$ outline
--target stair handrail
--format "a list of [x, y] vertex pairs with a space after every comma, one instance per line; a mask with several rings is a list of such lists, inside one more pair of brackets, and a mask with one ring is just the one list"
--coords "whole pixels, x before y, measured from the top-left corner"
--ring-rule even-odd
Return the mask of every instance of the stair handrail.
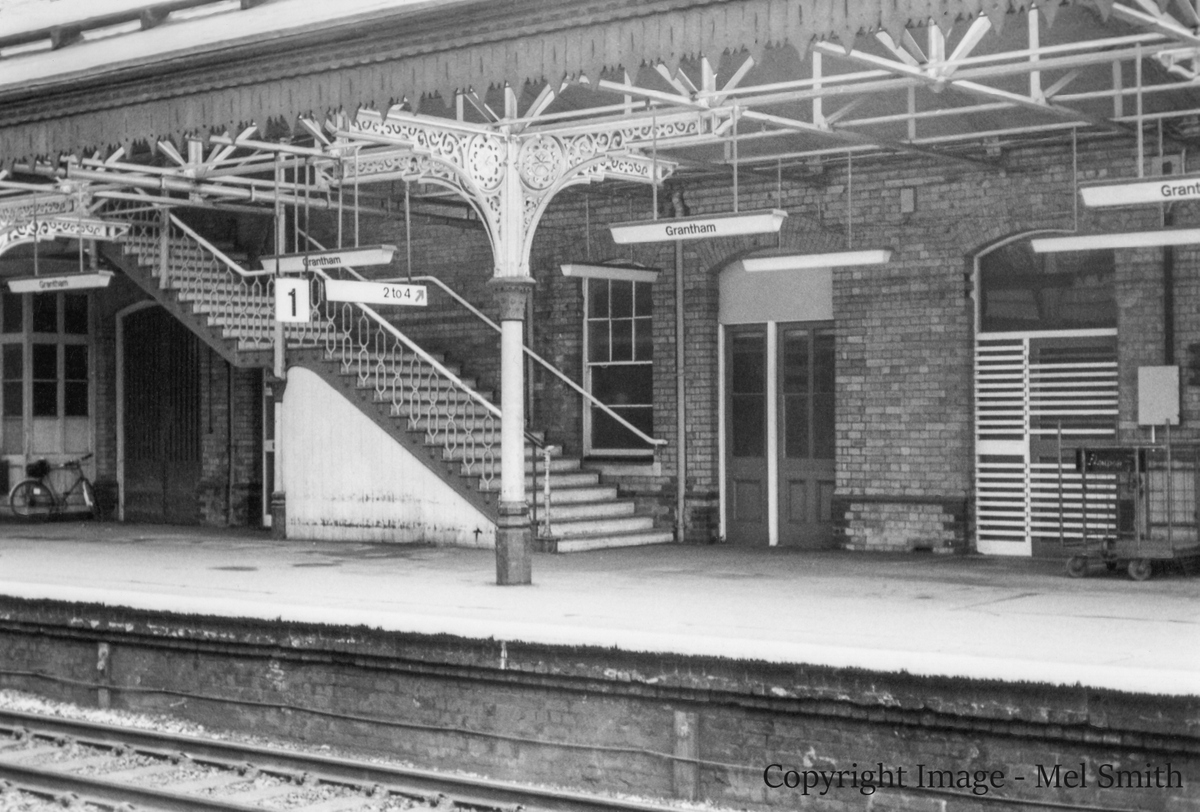
[[252, 271], [244, 269], [215, 246], [188, 226], [173, 213], [169, 213], [170, 221], [178, 228], [212, 254], [232, 271], [242, 277], [252, 277], [274, 275], [275, 271], [271, 269], [265, 269], [258, 271]]
[[[584, 398], [645, 442], [652, 446], [659, 447], [667, 445], [668, 441], [651, 437], [630, 423], [596, 398], [559, 369], [551, 364], [526, 345], [522, 344], [524, 353], [560, 379]], [[470, 312], [497, 332], [501, 332], [501, 327], [489, 318], [468, 301], [437, 277], [427, 275], [369, 280], [347, 265], [341, 268], [361, 281], [390, 282], [432, 282]], [[309, 235], [303, 234], [319, 250], [327, 250]]]
[[[427, 352], [389, 321], [364, 303], [357, 302], [353, 304], [371, 319], [407, 347], [444, 377], [479, 403], [496, 418], [501, 418], [501, 410], [485, 398]], [[311, 268], [314, 274], [327, 281], [331, 279], [328, 273], [320, 268]]]

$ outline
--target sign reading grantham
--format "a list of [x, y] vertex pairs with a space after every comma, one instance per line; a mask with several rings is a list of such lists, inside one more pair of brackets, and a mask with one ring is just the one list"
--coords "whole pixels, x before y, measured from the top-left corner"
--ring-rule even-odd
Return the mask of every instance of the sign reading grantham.
[[1200, 199], [1200, 177], [1188, 177], [1184, 178], [1162, 178], [1108, 185], [1085, 187], [1080, 189], [1082, 199], [1085, 205], [1091, 207], [1117, 206], [1152, 203], [1164, 203], [1180, 200]]
[[749, 234], [778, 232], [787, 215], [785, 211], [776, 209], [708, 216], [629, 222], [610, 225], [610, 230], [615, 243], [622, 244], [715, 238]]
[[9, 280], [8, 285], [11, 293], [34, 293], [107, 287], [113, 275], [111, 271], [99, 271], [92, 273], [86, 273], [31, 277]]
[[396, 250], [394, 245], [375, 246], [262, 257], [262, 268], [269, 271], [277, 269], [282, 273], [294, 273], [312, 270], [389, 264]]
[[326, 300], [331, 301], [391, 305], [424, 306], [428, 304], [426, 286], [383, 282], [367, 282], [332, 280], [325, 280]]

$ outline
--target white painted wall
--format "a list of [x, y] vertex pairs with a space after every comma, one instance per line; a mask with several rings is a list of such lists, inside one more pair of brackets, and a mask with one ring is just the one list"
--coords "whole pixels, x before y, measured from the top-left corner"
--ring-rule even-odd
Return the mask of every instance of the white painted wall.
[[441, 479], [310, 369], [290, 368], [283, 402], [281, 431], [282, 481], [287, 500], [287, 537], [296, 539], [404, 542], [443, 545], [494, 547], [496, 524]]

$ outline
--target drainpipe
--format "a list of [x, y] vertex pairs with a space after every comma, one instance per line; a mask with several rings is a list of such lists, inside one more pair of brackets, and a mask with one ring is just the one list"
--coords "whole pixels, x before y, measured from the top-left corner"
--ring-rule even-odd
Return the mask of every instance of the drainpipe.
[[[685, 542], [686, 522], [685, 504], [686, 492], [686, 467], [685, 395], [684, 275], [683, 262], [683, 242], [679, 239], [675, 243], [675, 269], [676, 317], [675, 332], [676, 354], [677, 444], [676, 539], [677, 543]], [[681, 193], [677, 191], [672, 197], [675, 218], [686, 217]]]
[[[1175, 352], [1174, 283], [1175, 250], [1173, 246], [1168, 245], [1163, 248], [1163, 303], [1164, 365], [1170, 366], [1175, 364]], [[1169, 228], [1174, 225], [1174, 213], [1171, 207], [1168, 203], [1163, 218], [1163, 226]]]

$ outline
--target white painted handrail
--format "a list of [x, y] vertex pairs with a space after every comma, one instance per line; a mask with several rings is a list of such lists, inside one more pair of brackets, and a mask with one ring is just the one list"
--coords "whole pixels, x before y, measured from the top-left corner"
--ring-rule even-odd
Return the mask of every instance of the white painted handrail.
[[[561, 380], [590, 403], [633, 433], [644, 442], [656, 447], [665, 446], [668, 441], [651, 437], [640, 430], [599, 400], [556, 367], [551, 364], [526, 345], [521, 345], [525, 354]], [[424, 275], [411, 277], [412, 282], [432, 282], [462, 306], [499, 334], [501, 327], [437, 277]], [[410, 277], [400, 277], [393, 279], [368, 280], [352, 268], [344, 266], [342, 268], [360, 281], [405, 282], [409, 281]], [[319, 250], [327, 250], [319, 242], [305, 233], [304, 237]]]
[[274, 270], [249, 271], [243, 268], [183, 222], [174, 214], [170, 212], [169, 216], [172, 223], [185, 234], [200, 245], [217, 259], [227, 266], [229, 270], [242, 277], [250, 277], [274, 275]]
[[[444, 377], [480, 404], [496, 418], [502, 417], [500, 409], [486, 399], [408, 337], [393, 324], [364, 303], [353, 303], [366, 315]], [[323, 269], [313, 268], [313, 273], [326, 280], [331, 279]]]

